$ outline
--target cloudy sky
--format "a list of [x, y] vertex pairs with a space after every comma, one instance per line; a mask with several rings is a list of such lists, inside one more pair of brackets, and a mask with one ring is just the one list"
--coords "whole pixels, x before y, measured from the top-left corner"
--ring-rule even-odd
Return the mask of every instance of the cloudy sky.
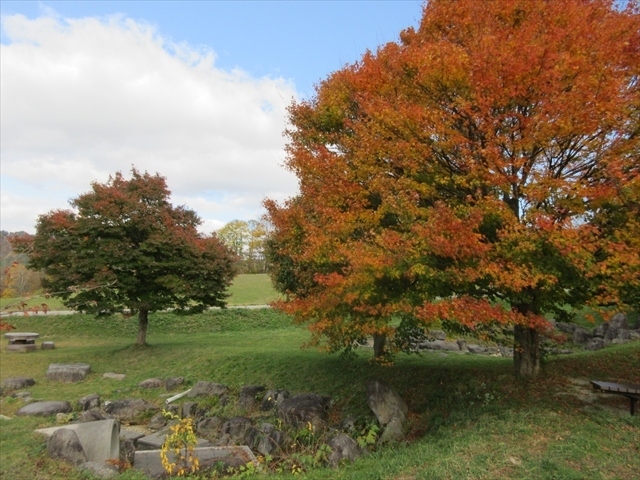
[[0, 180], [1, 196], [0, 225], [2, 230], [33, 232], [37, 216], [55, 208], [68, 208], [68, 200], [89, 189], [92, 181], [105, 182], [114, 171], [130, 172], [131, 167], [166, 176], [174, 204], [183, 204], [197, 211], [204, 222], [202, 230], [209, 233], [233, 219], [258, 219], [263, 212], [261, 202], [266, 197], [282, 200], [296, 193], [296, 179], [282, 167], [287, 105], [293, 100], [312, 97], [315, 84], [344, 65], [358, 60], [366, 50], [397, 39], [401, 29], [419, 24], [422, 1], [236, 1], [180, 2], [128, 1], [18, 2], [1, 0], [0, 96]]

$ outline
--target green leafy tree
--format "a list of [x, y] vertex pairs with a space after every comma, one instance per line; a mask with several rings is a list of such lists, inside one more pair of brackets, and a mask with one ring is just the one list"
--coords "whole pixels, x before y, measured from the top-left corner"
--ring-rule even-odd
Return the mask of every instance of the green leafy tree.
[[194, 211], [183, 206], [173, 207], [169, 201], [170, 192], [163, 177], [133, 170], [128, 180], [119, 171], [105, 183], [92, 182], [92, 190], [70, 201], [75, 210], [55, 210], [39, 217], [35, 237], [17, 239], [16, 246], [30, 252], [29, 268], [45, 271], [44, 288], [51, 294], [62, 298], [66, 306], [77, 310], [100, 314], [128, 311], [138, 316], [137, 345], [145, 345], [149, 312], [172, 308], [178, 313], [195, 313], [212, 306], [224, 307], [227, 289], [234, 275], [231, 252], [214, 236], [206, 237], [198, 233], [197, 228], [201, 221]]
[[216, 236], [236, 255], [238, 269], [245, 273], [261, 273], [266, 271], [265, 247], [265, 243], [268, 233], [268, 226], [265, 222], [253, 220], [245, 221], [236, 219], [229, 222], [216, 232]]
[[236, 219], [229, 222], [216, 232], [217, 237], [239, 258], [244, 258], [250, 235], [249, 227], [246, 221]]

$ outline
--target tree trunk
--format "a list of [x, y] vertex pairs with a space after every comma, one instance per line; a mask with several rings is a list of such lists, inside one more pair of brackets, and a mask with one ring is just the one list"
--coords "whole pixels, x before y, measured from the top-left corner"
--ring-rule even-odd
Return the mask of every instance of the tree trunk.
[[385, 350], [386, 340], [386, 335], [382, 334], [373, 334], [373, 340], [374, 358], [378, 358], [384, 356], [386, 352]]
[[514, 325], [514, 359], [515, 373], [517, 377], [528, 378], [533, 378], [539, 373], [540, 367], [539, 333], [536, 330], [525, 326]]
[[138, 333], [137, 340], [136, 344], [140, 346], [146, 345], [146, 338], [148, 322], [148, 310], [140, 310], [138, 314]]

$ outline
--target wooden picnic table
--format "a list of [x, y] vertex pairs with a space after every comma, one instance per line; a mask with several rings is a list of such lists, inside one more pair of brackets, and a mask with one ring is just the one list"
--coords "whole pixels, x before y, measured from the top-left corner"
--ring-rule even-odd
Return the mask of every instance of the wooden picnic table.
[[637, 403], [640, 398], [640, 385], [615, 383], [614, 382], [594, 381], [592, 379], [591, 383], [595, 389], [599, 390], [605, 393], [609, 393], [621, 395], [630, 399], [630, 414], [634, 416]]

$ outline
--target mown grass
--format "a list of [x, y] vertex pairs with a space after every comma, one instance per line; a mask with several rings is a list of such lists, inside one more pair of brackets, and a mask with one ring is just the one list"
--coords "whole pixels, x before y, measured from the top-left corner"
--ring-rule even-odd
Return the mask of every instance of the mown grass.
[[278, 299], [279, 295], [274, 288], [268, 274], [241, 274], [236, 276], [229, 290], [230, 296], [228, 300], [228, 305], [264, 305], [269, 303]]
[[[230, 295], [226, 302], [230, 306], [265, 305], [279, 298], [279, 295], [273, 287], [268, 274], [240, 274], [234, 278], [234, 280], [228, 291]], [[36, 306], [40, 307], [45, 303], [49, 310], [67, 310], [60, 299], [53, 297], [46, 297], [40, 294], [35, 294], [24, 297], [16, 298], [0, 298], [0, 310], [3, 313], [14, 312], [25, 309], [29, 309]], [[20, 306], [23, 302], [26, 306]]]
[[[604, 350], [546, 359], [542, 376], [534, 382], [517, 381], [512, 375], [512, 362], [506, 358], [448, 354], [400, 355], [392, 367], [370, 363], [371, 350], [361, 348], [352, 360], [299, 347], [309, 336], [304, 328], [291, 325], [288, 317], [268, 309], [214, 311], [188, 318], [165, 313], [151, 316], [147, 347], [134, 347], [136, 321], [118, 316], [98, 319], [82, 315], [51, 317], [17, 317], [14, 322], [19, 330], [35, 331], [56, 342], [56, 350], [19, 354], [7, 352], [4, 343], [0, 351], [0, 377], [29, 376], [38, 382], [29, 389], [35, 399], [75, 401], [83, 395], [98, 392], [104, 400], [141, 397], [160, 405], [162, 391], [142, 391], [136, 385], [148, 377], [185, 376], [188, 385], [202, 379], [224, 383], [236, 390], [246, 384], [262, 384], [270, 388], [285, 388], [294, 393], [311, 391], [333, 397], [332, 419], [351, 415], [365, 423], [376, 421], [366, 403], [366, 382], [375, 377], [386, 381], [407, 401], [410, 410], [409, 443], [382, 448], [337, 471], [322, 469], [307, 471], [304, 478], [317, 479], [588, 479], [635, 479], [640, 468], [640, 416], [630, 417], [626, 398], [602, 395], [590, 404], [571, 394], [575, 393], [571, 379], [600, 379], [640, 383], [640, 344], [614, 346]], [[0, 477], [10, 479], [76, 479], [87, 478], [64, 464], [47, 457], [42, 439], [32, 429], [54, 425], [55, 418], [13, 417], [23, 401], [5, 396], [0, 402], [0, 414], [13, 418], [0, 421]], [[73, 384], [49, 384], [44, 377], [49, 363], [90, 363], [93, 371], [85, 381]], [[120, 382], [102, 378], [104, 372], [125, 373], [127, 378]], [[139, 473], [129, 471], [120, 477], [124, 480], [142, 479]]]
[[29, 296], [14, 298], [0, 298], [0, 309], [3, 314], [9, 312], [15, 312], [23, 309], [22, 303], [26, 304], [26, 310], [35, 306], [41, 307], [43, 303], [46, 304], [50, 310], [63, 310], [65, 308], [60, 299], [50, 297], [46, 297], [40, 294], [29, 295]]

